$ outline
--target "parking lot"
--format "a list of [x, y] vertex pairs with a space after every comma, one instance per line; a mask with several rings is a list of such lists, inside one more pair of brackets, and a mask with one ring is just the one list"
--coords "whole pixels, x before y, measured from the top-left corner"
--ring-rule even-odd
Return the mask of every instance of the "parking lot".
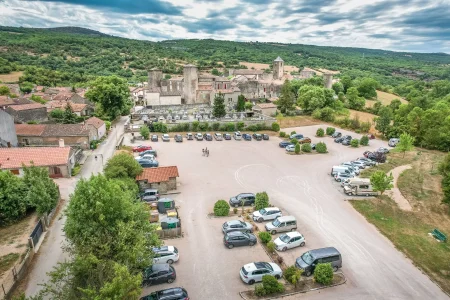
[[[172, 286], [182, 286], [188, 290], [191, 299], [240, 299], [238, 292], [252, 288], [242, 283], [239, 277], [239, 270], [245, 263], [270, 260], [259, 245], [230, 249], [225, 248], [222, 241], [221, 225], [232, 218], [207, 218], [218, 198], [227, 200], [238, 193], [267, 191], [272, 204], [296, 217], [299, 230], [306, 238], [306, 245], [283, 253], [288, 264], [293, 264], [296, 258], [305, 251], [334, 245], [341, 253], [343, 260], [343, 271], [348, 280], [346, 285], [319, 292], [304, 294], [290, 298], [322, 299], [326, 294], [338, 299], [447, 299], [446, 295], [408, 260], [384, 237], [346, 202], [340, 190], [336, 188], [329, 174], [332, 166], [360, 157], [363, 151], [377, 148], [388, 144], [378, 140], [371, 140], [369, 147], [351, 148], [335, 143], [330, 137], [318, 138], [313, 137], [319, 125], [283, 130], [287, 132], [294, 130], [311, 138], [313, 143], [324, 141], [328, 147], [329, 154], [288, 155], [278, 145], [280, 138], [270, 137], [270, 141], [188, 141], [184, 139], [183, 143], [144, 142], [158, 151], [159, 166], [177, 165], [180, 173], [178, 190], [181, 194], [175, 196], [176, 205], [182, 207], [179, 211], [185, 236], [181, 239], [165, 240], [166, 245], [178, 246], [181, 260], [173, 264], [178, 274], [175, 283], [152, 286], [144, 289], [145, 294]], [[209, 157], [202, 156], [202, 150], [206, 146], [210, 151]], [[345, 134], [349, 133], [340, 129]]]

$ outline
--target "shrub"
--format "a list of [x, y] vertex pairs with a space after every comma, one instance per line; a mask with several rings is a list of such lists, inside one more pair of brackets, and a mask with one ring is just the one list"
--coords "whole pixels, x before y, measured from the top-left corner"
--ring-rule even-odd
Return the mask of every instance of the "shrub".
[[295, 146], [294, 152], [297, 154], [299, 154], [300, 153], [301, 147], [299, 143], [298, 142]]
[[263, 285], [261, 284], [257, 284], [256, 286], [255, 284], [255, 289], [254, 294], [257, 296], [261, 297], [266, 295], [266, 291]]
[[321, 117], [321, 113], [319, 109], [317, 109], [312, 112], [312, 117], [315, 119], [320, 119]]
[[351, 147], [355, 147], [355, 148], [359, 147], [359, 140], [357, 139], [352, 139], [350, 143]]
[[142, 137], [146, 140], [150, 139], [149, 138], [150, 133], [149, 128], [145, 125], [140, 128], [140, 133]]
[[298, 142], [299, 141], [295, 138], [294, 138], [290, 140], [290, 143], [294, 144], [295, 146]]
[[204, 131], [208, 130], [209, 126], [210, 125], [206, 122], [201, 122], [199, 125], [199, 127], [200, 131]]
[[267, 243], [267, 248], [269, 252], [269, 253], [273, 253], [275, 252], [275, 248], [276, 246], [274, 242], [272, 241], [271, 241]]
[[218, 122], [212, 124], [212, 130], [217, 131], [218, 131], [220, 127], [220, 123], [216, 123]]
[[279, 136], [283, 138], [286, 137], [286, 132], [279, 132]]
[[236, 127], [238, 131], [242, 131], [243, 130], [245, 126], [244, 122], [238, 122], [236, 125]]
[[312, 148], [310, 143], [304, 143], [306, 144], [302, 144], [301, 150], [304, 152], [309, 153], [312, 151]]
[[255, 199], [255, 210], [259, 210], [264, 208], [269, 207], [269, 198], [266, 192], [261, 192], [263, 193], [257, 193]]
[[228, 216], [229, 214], [230, 207], [228, 203], [224, 200], [219, 200], [215, 203], [214, 208], [214, 215], [217, 216]]
[[235, 130], [236, 126], [236, 124], [234, 123], [228, 123], [227, 126], [227, 131], [233, 132]]
[[363, 146], [368, 146], [369, 142], [369, 140], [368, 136], [364, 135], [365, 136], [362, 136], [360, 140], [360, 144]]
[[302, 270], [299, 269], [294, 266], [291, 266], [284, 270], [283, 275], [286, 280], [292, 284], [296, 286], [296, 285], [301, 278], [302, 272], [303, 274]]
[[271, 241], [272, 237], [270, 233], [263, 231], [265, 232], [260, 232], [258, 235], [261, 240], [263, 244], [266, 244]]
[[324, 130], [322, 129], [324, 128], [319, 128], [318, 130], [317, 128], [316, 135], [318, 137], [323, 137], [325, 134]]
[[332, 267], [330, 263], [320, 263], [316, 265], [314, 272], [314, 280], [319, 283], [324, 285], [328, 285], [332, 283], [333, 277], [333, 271]]
[[335, 128], [333, 127], [327, 127], [326, 130], [326, 134], [331, 136], [332, 135], [335, 133]]
[[361, 132], [366, 133], [368, 133], [371, 127], [371, 123], [369, 122], [362, 122], [360, 126], [360, 128]]
[[293, 131], [289, 134], [291, 135], [296, 134], [296, 131]]
[[238, 208], [234, 207], [233, 210], [234, 214], [237, 214], [238, 210]]
[[325, 143], [321, 142], [317, 144], [316, 145], [316, 151], [319, 153], [327, 153], [327, 147]]
[[189, 131], [190, 127], [190, 124], [188, 123], [183, 123], [182, 125], [181, 123], [182, 131], [186, 132]]
[[192, 130], [194, 131], [198, 131], [199, 125], [200, 123], [197, 121], [193, 121], [192, 124]]
[[277, 132], [280, 131], [280, 125], [278, 123], [274, 122], [271, 126], [272, 130], [273, 131]]
[[313, 118], [322, 120], [328, 122], [333, 122], [335, 119], [335, 114], [336, 114], [335, 110], [330, 107], [325, 107], [321, 109], [317, 109], [313, 111], [312, 116]]
[[110, 130], [111, 126], [111, 122], [109, 121], [105, 121], [106, 130]]
[[358, 118], [357, 116], [352, 119], [351, 118], [350, 124], [350, 128], [355, 129], [353, 130], [358, 129], [361, 127], [361, 122], [360, 124], [359, 116]]
[[280, 293], [284, 291], [284, 285], [277, 280], [274, 276], [268, 275], [264, 275], [262, 279], [262, 284], [265, 290], [267, 296], [268, 295], [278, 293]]
[[245, 105], [245, 109], [247, 110], [251, 110], [253, 108], [253, 104], [250, 102], [246, 102]]

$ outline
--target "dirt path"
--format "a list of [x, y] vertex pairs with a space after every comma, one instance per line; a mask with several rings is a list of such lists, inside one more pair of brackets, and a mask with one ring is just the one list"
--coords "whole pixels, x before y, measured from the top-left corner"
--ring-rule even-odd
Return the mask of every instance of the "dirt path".
[[402, 173], [406, 170], [410, 169], [413, 167], [410, 165], [405, 165], [394, 168], [391, 171], [387, 173], [389, 175], [391, 172], [394, 178], [393, 183], [394, 181], [394, 188], [391, 190], [386, 192], [386, 194], [390, 197], [397, 203], [400, 208], [404, 210], [410, 211], [413, 209], [412, 208], [409, 202], [401, 193], [397, 185], [397, 181], [401, 173]]

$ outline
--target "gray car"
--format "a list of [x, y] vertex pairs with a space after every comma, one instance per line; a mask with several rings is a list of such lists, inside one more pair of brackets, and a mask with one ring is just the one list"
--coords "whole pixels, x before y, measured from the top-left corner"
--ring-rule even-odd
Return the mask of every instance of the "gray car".
[[224, 241], [224, 245], [230, 249], [240, 246], [252, 246], [256, 244], [257, 240], [256, 236], [250, 233], [247, 233], [239, 231], [233, 231], [225, 234], [223, 240]]
[[300, 269], [304, 271], [303, 274], [309, 276], [314, 273], [315, 266], [319, 263], [330, 263], [332, 267], [335, 272], [342, 267], [342, 260], [341, 255], [338, 250], [333, 247], [327, 247], [329, 248], [324, 248], [312, 250], [306, 252], [302, 255], [296, 259], [295, 266]]
[[252, 224], [238, 220], [233, 220], [231, 221], [225, 222], [222, 227], [222, 230], [224, 234], [235, 231], [248, 232], [253, 232], [253, 228]]

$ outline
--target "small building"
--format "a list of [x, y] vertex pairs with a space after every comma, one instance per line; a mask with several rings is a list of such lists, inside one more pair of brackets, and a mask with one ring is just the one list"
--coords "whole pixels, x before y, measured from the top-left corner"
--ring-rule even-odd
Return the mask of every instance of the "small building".
[[137, 181], [141, 189], [146, 189], [150, 188], [154, 189], [158, 189], [160, 193], [164, 193], [171, 190], [176, 190], [177, 187], [176, 178], [179, 177], [178, 168], [175, 166], [167, 166], [169, 167], [144, 168], [142, 173], [136, 177], [136, 181]]
[[0, 147], [17, 147], [18, 143], [18, 141], [15, 128], [14, 119], [14, 118], [5, 112], [1, 110], [0, 111]]
[[71, 107], [73, 112], [78, 116], [86, 116], [90, 115], [93, 111], [93, 109], [90, 109], [90, 106], [86, 104], [82, 103], [74, 103], [70, 101], [66, 100], [53, 100], [48, 102], [44, 105], [47, 107], [47, 111], [50, 112], [55, 109], [65, 110], [65, 109], [68, 103]]
[[85, 122], [86, 125], [90, 125], [94, 127], [96, 131], [96, 139], [98, 140], [102, 138], [106, 133], [106, 125], [104, 121], [96, 117], [92, 117], [88, 119]]
[[37, 147], [15, 148], [0, 148], [0, 170], [8, 170], [17, 175], [22, 176], [23, 174], [23, 165], [28, 166], [33, 165], [39, 167], [43, 167], [48, 168], [50, 178], [70, 177], [74, 158], [72, 156], [72, 152], [70, 147], [61, 146], [63, 147]]
[[4, 95], [6, 96], [0, 96], [0, 110], [2, 110], [6, 111], [6, 110], [9, 106], [25, 104], [31, 104], [36, 102], [22, 98], [9, 98], [11, 97]]
[[261, 115], [272, 116], [276, 115], [277, 107], [275, 104], [271, 103], [257, 103], [253, 108], [254, 111], [263, 114]]
[[31, 121], [43, 122], [48, 120], [47, 112], [47, 108], [43, 105], [38, 103], [30, 103], [32, 104], [13, 105], [6, 108], [6, 112], [14, 118], [15, 122], [24, 123]]

